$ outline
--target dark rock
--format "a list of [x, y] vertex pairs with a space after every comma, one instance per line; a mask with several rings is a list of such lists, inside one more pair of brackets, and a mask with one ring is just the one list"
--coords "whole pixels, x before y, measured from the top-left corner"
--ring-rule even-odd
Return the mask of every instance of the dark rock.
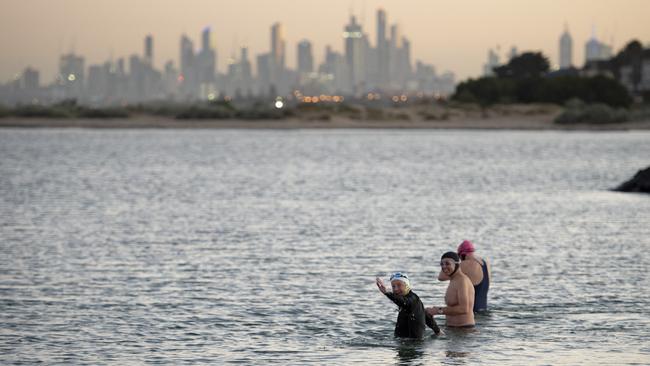
[[625, 182], [613, 190], [623, 192], [631, 192], [650, 193], [650, 166], [648, 168], [638, 171], [633, 178]]

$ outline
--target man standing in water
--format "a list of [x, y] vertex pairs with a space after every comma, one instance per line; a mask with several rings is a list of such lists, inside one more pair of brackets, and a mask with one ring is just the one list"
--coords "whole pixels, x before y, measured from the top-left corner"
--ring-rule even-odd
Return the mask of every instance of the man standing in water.
[[489, 288], [491, 276], [488, 265], [487, 260], [476, 256], [474, 246], [469, 240], [465, 240], [457, 247], [457, 253], [461, 260], [461, 269], [469, 278], [474, 288], [475, 296], [475, 300], [473, 309], [474, 313], [484, 312], [487, 311], [487, 295]]
[[441, 268], [440, 280], [444, 280], [449, 279], [450, 281], [445, 297], [446, 307], [431, 307], [426, 309], [427, 315], [446, 315], [446, 325], [449, 327], [472, 327], [475, 325], [473, 309], [474, 301], [474, 289], [470, 280], [462, 271], [460, 267], [461, 262], [459, 256], [454, 252], [446, 252], [441, 258], [440, 264]]
[[431, 315], [426, 314], [423, 304], [417, 295], [411, 290], [408, 276], [404, 273], [397, 272], [390, 276], [392, 292], [388, 292], [381, 278], [376, 278], [376, 284], [380, 291], [400, 307], [394, 333], [395, 337], [416, 338], [422, 338], [424, 334], [425, 324], [433, 329], [436, 335], [442, 333]]

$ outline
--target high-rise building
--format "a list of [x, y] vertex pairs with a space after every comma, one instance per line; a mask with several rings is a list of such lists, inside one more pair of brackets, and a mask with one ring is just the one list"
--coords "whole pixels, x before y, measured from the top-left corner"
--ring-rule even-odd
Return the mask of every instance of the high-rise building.
[[153, 36], [148, 34], [145, 38], [144, 62], [148, 65], [152, 67], [153, 67]]
[[275, 66], [280, 70], [284, 70], [285, 66], [285, 49], [286, 45], [284, 37], [284, 29], [281, 23], [274, 23], [271, 28], [271, 56], [273, 60]]
[[518, 50], [516, 46], [512, 46], [510, 50], [509, 56], [509, 60], [511, 60], [518, 56]]
[[201, 99], [207, 99], [209, 95], [216, 94], [216, 53], [211, 44], [211, 31], [210, 27], [205, 27], [202, 32], [201, 39], [201, 49], [196, 57], [196, 62], [198, 78], [197, 82]]
[[377, 29], [376, 58], [377, 78], [376, 82], [381, 87], [388, 85], [389, 81], [389, 44], [386, 35], [386, 25], [387, 21], [386, 12], [382, 9], [377, 10]]
[[59, 74], [58, 78], [63, 91], [63, 98], [78, 98], [82, 95], [84, 84], [84, 58], [71, 53], [60, 57]]
[[389, 49], [388, 53], [389, 57], [389, 73], [390, 83], [392, 87], [396, 87], [401, 81], [397, 79], [399, 79], [399, 72], [400, 74], [399, 65], [401, 56], [400, 55], [402, 44], [401, 28], [398, 24], [394, 24], [390, 27], [391, 37], [389, 43]]
[[595, 29], [593, 29], [591, 38], [587, 42], [585, 46], [585, 60], [586, 62], [602, 60], [606, 60], [612, 57], [613, 53], [612, 51], [612, 47], [598, 40], [596, 36]]
[[310, 73], [314, 70], [313, 61], [312, 48], [311, 43], [307, 40], [302, 40], [297, 47], [297, 58], [298, 72], [306, 74], [306, 73]]
[[565, 29], [560, 38], [559, 43], [559, 69], [567, 69], [573, 67], [573, 41], [566, 25]]
[[29, 92], [36, 91], [40, 86], [39, 76], [39, 72], [31, 67], [27, 67], [24, 71], [21, 76], [20, 83], [22, 89]]
[[365, 49], [364, 36], [362, 30], [361, 25], [356, 22], [356, 16], [350, 16], [350, 23], [345, 28], [343, 35], [345, 45], [345, 56], [350, 72], [350, 79], [355, 89], [359, 88], [366, 81], [365, 68]]
[[257, 94], [261, 96], [265, 96], [270, 94], [272, 83], [271, 77], [272, 71], [272, 55], [268, 53], [257, 55], [257, 73], [258, 81]]
[[489, 49], [488, 52], [488, 58], [487, 62], [484, 66], [484, 70], [483, 72], [484, 76], [493, 76], [494, 74], [494, 68], [498, 66], [499, 66], [500, 62], [499, 56], [493, 49]]
[[196, 98], [198, 91], [198, 75], [193, 42], [185, 35], [181, 36], [180, 49], [180, 73], [179, 77], [181, 94], [185, 98]]
[[252, 67], [248, 55], [248, 47], [241, 47], [240, 53], [241, 83], [240, 87], [241, 91], [248, 95], [252, 95], [253, 86], [253, 82]]

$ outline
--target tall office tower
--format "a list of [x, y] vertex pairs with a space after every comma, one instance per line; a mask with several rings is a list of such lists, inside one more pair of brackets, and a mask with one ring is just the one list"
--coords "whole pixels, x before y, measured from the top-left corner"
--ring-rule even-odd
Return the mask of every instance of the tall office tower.
[[568, 31], [568, 27], [565, 25], [565, 29], [560, 38], [559, 43], [559, 68], [564, 69], [571, 68], [573, 64], [572, 63], [573, 56], [572, 52], [573, 48], [573, 43], [572, 38]]
[[248, 95], [252, 94], [253, 85], [253, 81], [252, 70], [251, 64], [248, 58], [248, 51], [247, 47], [242, 47], [240, 51], [241, 52], [240, 57], [240, 64], [242, 80], [241, 81], [241, 91]]
[[389, 82], [389, 46], [388, 41], [386, 38], [386, 22], [387, 24], [386, 12], [382, 9], [377, 10], [377, 34], [376, 53], [377, 75], [378, 76], [377, 81], [380, 87], [386, 86]]
[[180, 49], [180, 73], [179, 77], [181, 94], [183, 97], [191, 99], [196, 97], [198, 92], [198, 75], [193, 43], [186, 35], [181, 36]]
[[271, 28], [271, 56], [276, 67], [280, 70], [284, 70], [285, 66], [285, 47], [286, 45], [284, 37], [284, 29], [281, 23], [274, 23]]
[[312, 48], [311, 43], [307, 40], [302, 40], [297, 47], [297, 58], [298, 72], [305, 74], [313, 72], [313, 61]]
[[365, 69], [365, 53], [364, 40], [361, 26], [356, 21], [355, 16], [351, 16], [350, 23], [346, 26], [343, 34], [345, 45], [345, 56], [350, 72], [350, 79], [352, 82], [353, 88], [358, 89], [366, 80]]
[[205, 99], [210, 94], [214, 93], [216, 89], [215, 83], [216, 79], [216, 53], [211, 44], [211, 31], [210, 27], [205, 27], [202, 32], [201, 39], [201, 49], [197, 56], [198, 81], [201, 97]]
[[613, 54], [612, 47], [602, 42], [597, 39], [595, 29], [593, 29], [591, 39], [585, 44], [585, 61], [587, 62], [591, 61], [606, 60], [612, 57]]
[[258, 83], [257, 90], [257, 96], [269, 96], [272, 84], [271, 76], [272, 70], [272, 55], [268, 53], [257, 55], [257, 79]]
[[144, 63], [150, 66], [153, 67], [153, 36], [148, 34], [145, 38], [144, 57]]
[[512, 46], [510, 50], [509, 56], [509, 60], [511, 60], [518, 56], [518, 50], [516, 46]]
[[488, 49], [488, 58], [487, 62], [484, 66], [484, 70], [483, 72], [484, 76], [492, 76], [494, 75], [494, 71], [493, 69], [498, 66], [500, 62], [498, 54], [492, 49]]
[[402, 42], [401, 27], [397, 24], [393, 24], [390, 29], [391, 33], [391, 37], [389, 43], [388, 59], [389, 59], [389, 76], [392, 87], [397, 83], [399, 83], [398, 79], [400, 71], [399, 72], [400, 54], [402, 46]]
[[82, 94], [84, 83], [84, 58], [71, 53], [66, 55], [61, 56], [59, 67], [59, 77], [62, 87], [64, 98], [79, 98]]
[[21, 88], [26, 91], [33, 92], [40, 88], [39, 73], [37, 70], [30, 67], [27, 67], [24, 71], [21, 76], [20, 83]]
[[398, 69], [397, 67], [398, 80], [401, 87], [405, 87], [407, 82], [411, 77], [412, 72], [411, 59], [411, 43], [406, 37], [402, 37], [402, 47], [398, 51]]

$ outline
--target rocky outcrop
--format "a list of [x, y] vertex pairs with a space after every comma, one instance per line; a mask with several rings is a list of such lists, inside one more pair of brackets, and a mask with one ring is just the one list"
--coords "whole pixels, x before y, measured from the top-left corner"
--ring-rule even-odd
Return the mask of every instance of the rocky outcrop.
[[625, 182], [613, 190], [623, 192], [631, 192], [650, 193], [650, 166], [648, 168], [638, 171], [633, 178]]

